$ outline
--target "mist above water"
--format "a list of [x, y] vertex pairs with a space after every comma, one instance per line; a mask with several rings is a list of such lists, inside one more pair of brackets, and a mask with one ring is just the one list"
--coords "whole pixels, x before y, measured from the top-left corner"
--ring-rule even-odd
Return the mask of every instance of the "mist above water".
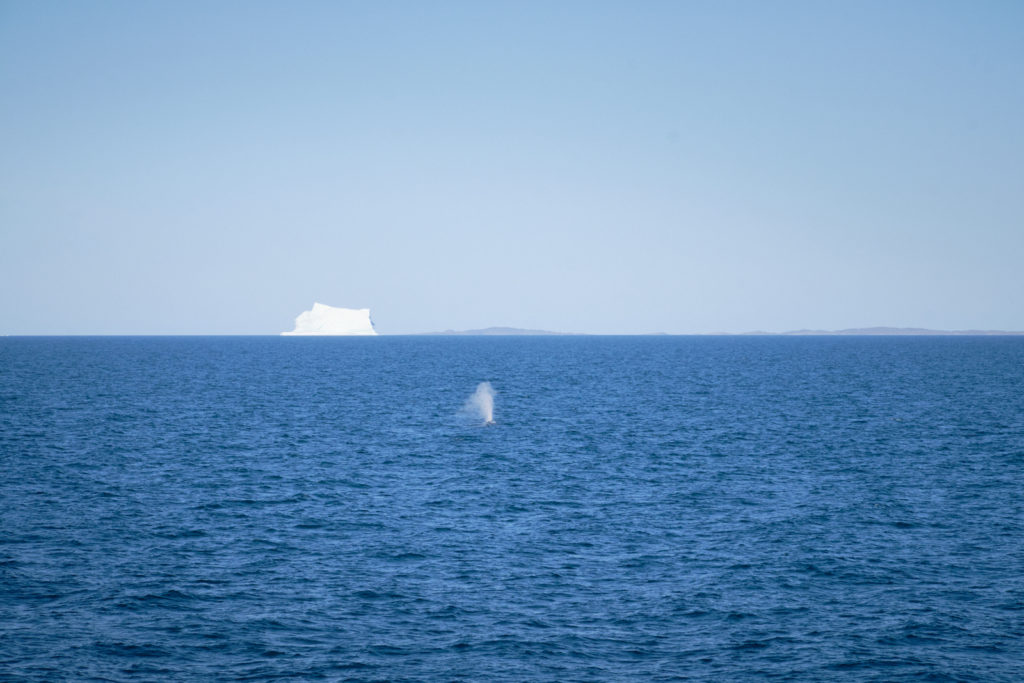
[[475, 391], [467, 400], [463, 408], [463, 412], [474, 417], [479, 417], [486, 424], [494, 424], [493, 414], [494, 412], [494, 398], [495, 392], [490, 382], [486, 381], [479, 383]]

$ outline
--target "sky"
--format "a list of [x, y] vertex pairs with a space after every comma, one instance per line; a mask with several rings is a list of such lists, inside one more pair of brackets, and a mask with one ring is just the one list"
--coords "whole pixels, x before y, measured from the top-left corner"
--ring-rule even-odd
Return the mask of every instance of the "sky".
[[378, 332], [394, 334], [501, 326], [606, 334], [740, 332], [885, 326], [1024, 330], [1024, 2], [782, 2], [412, 2], [48, 2], [0, 0], [0, 334], [277, 334], [316, 301], [339, 307], [370, 307]]

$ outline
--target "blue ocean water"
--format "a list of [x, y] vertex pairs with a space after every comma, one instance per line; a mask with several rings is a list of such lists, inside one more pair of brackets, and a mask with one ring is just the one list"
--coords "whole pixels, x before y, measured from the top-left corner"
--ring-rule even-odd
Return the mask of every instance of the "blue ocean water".
[[[255, 338], [4, 338], [0, 347], [0, 680], [247, 680], [296, 678], [368, 681], [686, 680], [1020, 680], [1024, 673], [1024, 346], [1022, 338], [474, 337]], [[481, 380], [497, 389], [493, 427], [459, 411]]]

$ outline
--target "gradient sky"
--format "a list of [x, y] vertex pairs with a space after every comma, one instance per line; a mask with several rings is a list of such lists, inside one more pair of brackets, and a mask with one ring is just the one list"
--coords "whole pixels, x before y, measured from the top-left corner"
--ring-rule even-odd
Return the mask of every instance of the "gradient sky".
[[404, 333], [501, 325], [594, 333], [693, 333], [873, 326], [1024, 329], [1024, 3], [1014, 2], [223, 2], [0, 2], [0, 334], [272, 334], [291, 328], [293, 318], [314, 303], [370, 308], [380, 333]]

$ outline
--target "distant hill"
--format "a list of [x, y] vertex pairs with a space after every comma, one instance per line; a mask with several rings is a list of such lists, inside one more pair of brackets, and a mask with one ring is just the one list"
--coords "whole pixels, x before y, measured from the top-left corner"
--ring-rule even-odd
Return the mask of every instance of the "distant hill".
[[[778, 333], [759, 330], [743, 333], [737, 336], [973, 336], [1022, 336], [1024, 332], [1018, 331], [986, 330], [937, 330], [922, 328], [877, 327], [853, 328], [838, 330], [822, 330], [802, 329]], [[508, 327], [490, 327], [481, 329], [461, 330], [451, 330], [423, 333], [419, 336], [563, 336], [568, 335], [579, 336], [569, 333]], [[665, 336], [665, 333], [655, 333], [641, 336]]]
[[[897, 336], [902, 335], [909, 336], [920, 335], [943, 336], [960, 335], [964, 336], [975, 335], [995, 336], [1000, 335], [1024, 335], [1024, 332], [992, 330], [958, 330], [952, 331], [921, 328], [872, 327], [868, 328], [854, 328], [832, 331], [805, 329], [780, 333], [783, 335], [804, 336], [819, 335], [877, 336]], [[763, 333], [750, 333], [754, 334], [765, 334]]]
[[435, 332], [423, 333], [426, 335], [439, 335], [452, 336], [456, 335], [473, 336], [518, 336], [541, 335], [562, 335], [563, 333], [541, 330], [526, 329], [509, 327], [488, 327], [488, 328], [468, 330], [448, 330], [440, 332]]

